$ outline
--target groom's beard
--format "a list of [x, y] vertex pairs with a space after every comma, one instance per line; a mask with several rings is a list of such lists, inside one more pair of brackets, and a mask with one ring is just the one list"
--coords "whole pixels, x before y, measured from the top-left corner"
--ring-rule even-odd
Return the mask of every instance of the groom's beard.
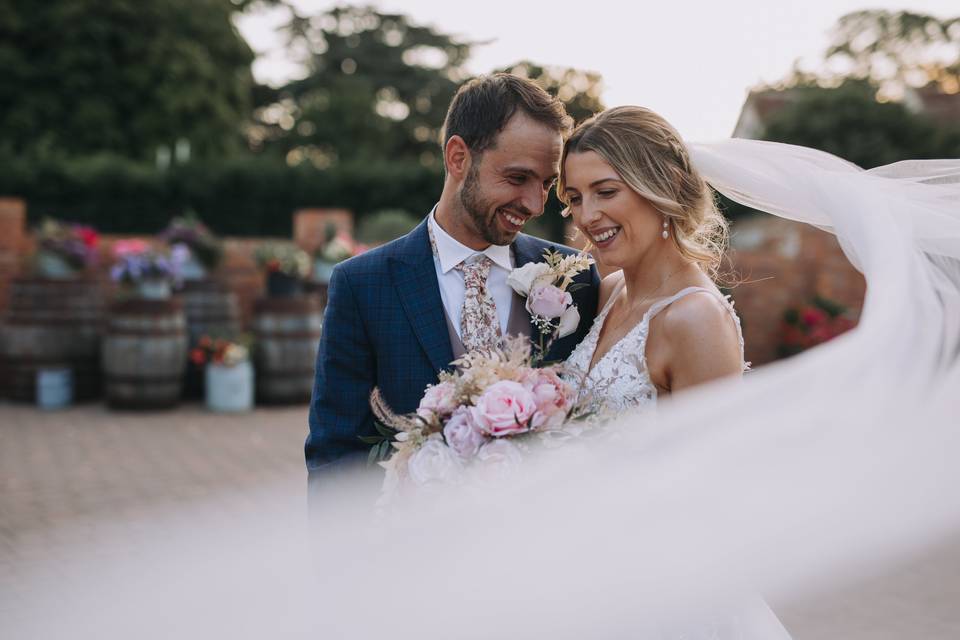
[[460, 192], [460, 203], [468, 217], [471, 225], [484, 241], [494, 245], [510, 245], [516, 237], [518, 233], [510, 233], [500, 228], [495, 219], [498, 207], [492, 202], [485, 198], [480, 186], [478, 175], [479, 168], [475, 163], [469, 171]]

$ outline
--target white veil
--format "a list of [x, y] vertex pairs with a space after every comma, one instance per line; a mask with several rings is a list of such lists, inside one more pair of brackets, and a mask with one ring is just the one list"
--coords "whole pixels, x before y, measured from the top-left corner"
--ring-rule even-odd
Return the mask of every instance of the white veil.
[[[95, 628], [97, 638], [134, 632], [141, 637], [167, 637], [180, 628], [216, 637], [457, 638], [524, 637], [564, 638], [647, 637], [645, 630], [721, 606], [725, 595], [753, 588], [773, 598], [817, 589], [893, 560], [912, 549], [960, 528], [960, 271], [960, 160], [906, 162], [866, 171], [826, 153], [775, 143], [734, 140], [692, 147], [693, 162], [716, 189], [742, 204], [836, 233], [849, 259], [867, 277], [867, 295], [859, 327], [833, 341], [787, 361], [758, 369], [739, 382], [720, 382], [663, 402], [654, 417], [628, 416], [618, 439], [586, 451], [565, 449], [545, 455], [505, 488], [488, 493], [441, 496], [399, 521], [372, 524], [357, 516], [357, 504], [371, 498], [343, 490], [313, 537], [276, 514], [276, 494], [264, 493], [255, 509], [199, 527], [193, 513], [163, 518], [157, 544], [138, 557], [152, 571], [149, 585], [126, 582], [100, 564], [88, 573], [87, 599], [29, 627], [51, 632]], [[107, 619], [91, 617], [90, 601], [108, 597], [125, 612]]]

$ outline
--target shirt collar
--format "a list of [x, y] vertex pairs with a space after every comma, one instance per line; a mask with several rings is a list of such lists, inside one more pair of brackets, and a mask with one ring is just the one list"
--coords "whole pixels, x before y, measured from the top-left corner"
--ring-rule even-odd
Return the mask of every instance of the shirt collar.
[[478, 254], [483, 254], [490, 258], [494, 264], [508, 271], [513, 269], [509, 245], [491, 245], [481, 252], [479, 252], [464, 245], [447, 233], [437, 222], [435, 218], [436, 205], [429, 215], [429, 223], [433, 231], [437, 249], [437, 255], [440, 261], [441, 271], [445, 274], [462, 262]]

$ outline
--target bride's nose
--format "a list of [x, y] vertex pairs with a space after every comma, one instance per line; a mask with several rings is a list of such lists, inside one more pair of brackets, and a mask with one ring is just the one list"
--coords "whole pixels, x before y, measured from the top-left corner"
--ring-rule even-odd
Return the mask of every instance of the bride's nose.
[[593, 223], [600, 220], [603, 216], [601, 209], [594, 204], [585, 200], [580, 208], [580, 224], [584, 226], [588, 226]]

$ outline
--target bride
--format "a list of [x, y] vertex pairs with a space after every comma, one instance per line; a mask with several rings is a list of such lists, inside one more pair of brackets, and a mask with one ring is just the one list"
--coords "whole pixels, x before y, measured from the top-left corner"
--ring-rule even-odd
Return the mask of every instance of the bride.
[[[658, 114], [642, 107], [626, 106], [607, 110], [581, 123], [564, 145], [557, 190], [577, 228], [593, 244], [598, 261], [617, 270], [602, 280], [595, 323], [564, 365], [566, 375], [579, 384], [578, 410], [608, 416], [653, 406], [659, 397], [722, 377], [740, 376], [746, 368], [739, 318], [715, 284], [727, 238], [726, 220], [716, 209], [710, 188], [693, 166], [687, 150], [676, 130]], [[715, 639], [790, 638], [785, 629], [760, 599], [747, 596], [683, 615], [681, 625], [674, 622], [665, 627], [654, 622], [646, 632], [657, 638]]]
[[745, 368], [739, 321], [730, 303], [720, 293], [715, 284], [727, 238], [725, 218], [716, 210], [710, 188], [693, 166], [677, 131], [659, 115], [640, 107], [625, 106], [605, 111], [580, 124], [564, 146], [557, 190], [577, 228], [592, 242], [598, 261], [617, 270], [602, 281], [599, 296], [599, 312], [591, 330], [567, 360], [566, 367], [571, 376], [581, 382], [581, 406], [590, 412], [616, 413], [655, 402], [658, 397], [720, 377], [740, 375]]

